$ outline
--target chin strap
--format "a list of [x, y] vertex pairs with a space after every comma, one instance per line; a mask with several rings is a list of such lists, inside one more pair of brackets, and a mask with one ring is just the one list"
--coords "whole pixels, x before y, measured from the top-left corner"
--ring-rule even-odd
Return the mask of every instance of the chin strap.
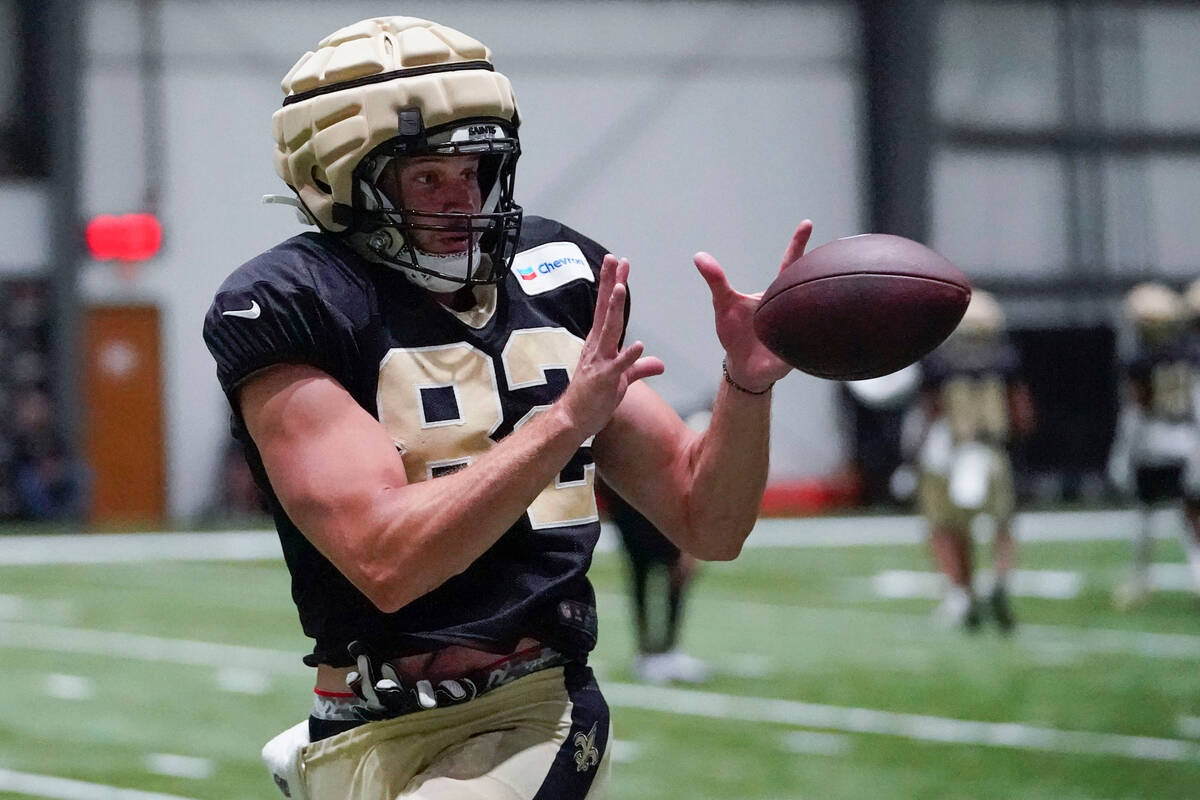
[[381, 228], [370, 233], [353, 233], [347, 239], [358, 253], [369, 260], [400, 272], [414, 284], [429, 291], [441, 293], [453, 292], [467, 285], [468, 271], [473, 262], [476, 266], [473, 274], [478, 275], [490, 269], [492, 260], [475, 245], [471, 251], [449, 254], [430, 253], [413, 247], [415, 266], [400, 262], [400, 254], [405, 251], [403, 238], [392, 229]]
[[283, 195], [268, 194], [262, 196], [261, 202], [268, 205], [275, 204], [291, 206], [296, 210], [296, 214], [300, 222], [307, 225], [317, 226], [317, 222], [310, 216], [307, 210], [300, 201], [296, 197]]

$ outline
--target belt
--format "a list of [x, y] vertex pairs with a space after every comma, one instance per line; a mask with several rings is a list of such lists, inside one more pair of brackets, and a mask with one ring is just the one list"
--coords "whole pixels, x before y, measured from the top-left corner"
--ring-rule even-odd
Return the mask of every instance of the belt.
[[429, 680], [419, 679], [414, 682], [405, 681], [388, 661], [375, 661], [358, 641], [349, 645], [350, 654], [355, 657], [358, 669], [347, 676], [347, 684], [361, 702], [353, 707], [354, 714], [363, 721], [388, 719], [423, 710], [461, 704], [535, 672], [569, 663], [572, 659], [554, 648], [539, 645], [514, 653], [486, 666], [458, 677], [441, 680], [435, 685]]

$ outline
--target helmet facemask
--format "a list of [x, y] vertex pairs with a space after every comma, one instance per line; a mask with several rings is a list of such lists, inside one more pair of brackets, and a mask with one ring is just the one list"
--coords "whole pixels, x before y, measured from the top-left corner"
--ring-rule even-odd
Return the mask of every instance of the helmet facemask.
[[[385, 142], [362, 159], [353, 174], [351, 241], [366, 257], [400, 270], [416, 284], [435, 292], [451, 292], [470, 285], [496, 283], [506, 275], [516, 251], [523, 210], [513, 202], [514, 168], [520, 152], [516, 132], [510, 124], [499, 119], [459, 120], [436, 129], [422, 131], [419, 111], [407, 108], [400, 113], [400, 135]], [[469, 211], [440, 207], [410, 208], [404, 197], [399, 176], [405, 159], [419, 157], [455, 157], [476, 171], [480, 201], [479, 208]]]

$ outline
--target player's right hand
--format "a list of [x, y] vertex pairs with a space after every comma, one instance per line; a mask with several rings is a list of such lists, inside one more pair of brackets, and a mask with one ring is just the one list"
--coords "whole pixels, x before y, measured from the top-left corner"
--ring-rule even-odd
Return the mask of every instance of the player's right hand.
[[584, 343], [582, 352], [569, 386], [559, 401], [574, 425], [578, 426], [586, 437], [597, 433], [605, 427], [623, 398], [629, 385], [644, 378], [662, 373], [666, 367], [658, 357], [642, 357], [644, 346], [639, 340], [623, 348], [619, 344], [625, 327], [626, 282], [629, 272], [629, 261], [609, 254], [605, 256], [602, 267], [592, 327]]

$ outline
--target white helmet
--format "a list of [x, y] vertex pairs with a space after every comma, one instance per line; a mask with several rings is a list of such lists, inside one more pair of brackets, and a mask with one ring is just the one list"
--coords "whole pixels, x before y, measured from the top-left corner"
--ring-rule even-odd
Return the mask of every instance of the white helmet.
[[976, 337], [997, 336], [1004, 331], [1006, 322], [1005, 315], [1000, 305], [990, 293], [977, 289], [973, 289], [968, 306], [956, 330], [959, 333]]
[[1127, 294], [1124, 303], [1124, 313], [1130, 322], [1139, 326], [1169, 326], [1181, 321], [1185, 311], [1183, 300], [1178, 293], [1164, 284], [1153, 282], [1145, 282], [1137, 285]]
[[[509, 80], [492, 67], [490, 49], [466, 34], [430, 21], [407, 17], [366, 19], [331, 34], [298, 61], [281, 81], [286, 100], [272, 118], [276, 171], [293, 190], [311, 219], [325, 231], [342, 234], [364, 257], [399, 269], [417, 284], [438, 292], [453, 291], [467, 284], [496, 282], [504, 276], [515, 252], [523, 212], [513, 201], [515, 166], [519, 153], [517, 106]], [[478, 213], [421, 211], [419, 218], [380, 190], [379, 179], [393, 159], [416, 155], [478, 155], [482, 207]], [[446, 231], [465, 234], [469, 243], [463, 252], [450, 255], [427, 253], [417, 248], [414, 231]]]

